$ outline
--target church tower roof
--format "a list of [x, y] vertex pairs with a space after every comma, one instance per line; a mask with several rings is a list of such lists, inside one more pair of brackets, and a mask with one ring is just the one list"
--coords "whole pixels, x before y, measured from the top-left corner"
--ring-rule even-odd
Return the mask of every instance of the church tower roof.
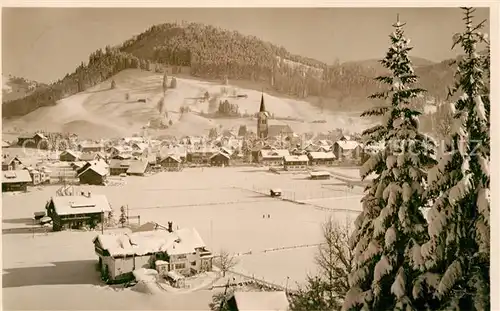
[[266, 112], [264, 101], [263, 93], [262, 93], [260, 106], [260, 110], [258, 111], [262, 112]]

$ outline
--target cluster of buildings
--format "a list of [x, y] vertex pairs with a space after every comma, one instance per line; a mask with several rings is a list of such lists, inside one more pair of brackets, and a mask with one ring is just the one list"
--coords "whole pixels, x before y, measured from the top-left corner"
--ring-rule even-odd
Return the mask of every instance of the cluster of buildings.
[[[9, 173], [11, 177], [2, 179], [7, 185], [2, 187], [4, 192], [13, 189], [24, 189], [26, 185], [36, 185], [46, 183], [59, 183], [72, 181], [82, 184], [107, 185], [109, 176], [142, 175], [162, 171], [179, 171], [188, 166], [227, 166], [256, 164], [289, 171], [306, 170], [315, 166], [328, 166], [344, 162], [360, 164], [370, 151], [357, 140], [345, 135], [335, 137], [323, 136], [316, 139], [304, 140], [294, 133], [289, 125], [269, 125], [269, 114], [266, 110], [263, 95], [257, 116], [257, 132], [255, 136], [233, 132], [229, 130], [222, 131], [217, 137], [198, 137], [188, 136], [178, 139], [153, 140], [140, 137], [129, 137], [104, 142], [86, 141], [72, 141], [74, 148], [58, 152], [56, 157], [33, 165], [33, 159], [3, 156], [2, 171], [12, 170], [17, 173]], [[43, 134], [36, 134], [19, 137], [17, 146], [42, 146], [47, 139]], [[17, 172], [21, 170], [29, 170], [30, 181], [25, 172]], [[4, 143], [3, 149], [9, 148], [9, 144]]]

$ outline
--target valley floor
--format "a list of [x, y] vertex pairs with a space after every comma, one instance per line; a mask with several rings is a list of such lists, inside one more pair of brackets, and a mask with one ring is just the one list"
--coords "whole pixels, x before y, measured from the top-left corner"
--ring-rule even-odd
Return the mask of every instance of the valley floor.
[[[149, 177], [127, 177], [125, 185], [102, 187], [78, 186], [76, 190], [106, 195], [117, 215], [121, 205], [128, 205], [130, 215], [140, 215], [141, 223], [152, 221], [165, 224], [172, 220], [175, 226], [196, 228], [209, 248], [216, 253], [223, 248], [235, 254], [252, 251], [252, 255], [243, 255], [234, 269], [238, 273], [290, 288], [303, 281], [308, 273], [314, 272], [313, 256], [316, 250], [315, 246], [271, 251], [266, 250], [316, 244], [321, 241], [321, 223], [330, 216], [343, 223], [352, 222], [361, 209], [360, 200], [361, 188], [348, 189], [333, 179], [320, 181], [307, 180], [305, 174], [273, 174], [258, 168], [227, 168], [186, 169], [181, 172], [160, 173]], [[3, 194], [3, 301], [5, 309], [71, 310], [84, 309], [130, 310], [135, 309], [192, 310], [207, 310], [213, 291], [202, 290], [184, 294], [165, 293], [157, 297], [126, 290], [115, 290], [102, 286], [95, 268], [97, 260], [91, 239], [99, 232], [85, 232], [75, 231], [40, 233], [33, 234], [31, 228], [33, 213], [44, 209], [46, 201], [55, 194], [57, 187], [49, 186], [42, 188], [31, 188], [27, 194]], [[282, 188], [283, 196], [306, 204], [298, 204], [289, 201], [271, 198], [267, 195], [269, 188]], [[356, 176], [357, 170], [339, 169], [340, 174]]]

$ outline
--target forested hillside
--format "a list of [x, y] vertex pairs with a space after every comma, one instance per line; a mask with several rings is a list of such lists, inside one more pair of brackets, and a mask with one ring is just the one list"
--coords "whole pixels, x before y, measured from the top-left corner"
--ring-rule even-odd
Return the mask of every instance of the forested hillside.
[[[215, 79], [250, 80], [262, 86], [268, 86], [285, 95], [303, 98], [313, 95], [332, 100], [324, 100], [326, 109], [336, 109], [339, 102], [347, 103], [351, 109], [364, 109], [367, 102], [366, 98], [369, 94], [378, 91], [380, 87], [373, 77], [379, 74], [378, 69], [358, 63], [338, 64], [328, 65], [316, 60], [291, 54], [284, 48], [261, 40], [253, 36], [246, 36], [234, 31], [229, 31], [205, 25], [193, 23], [180, 25], [167, 23], [153, 26], [143, 33], [114, 48], [107, 47], [104, 51], [98, 50], [90, 55], [88, 63], [83, 63], [73, 72], [52, 85], [36, 91], [27, 97], [7, 102], [3, 105], [3, 117], [24, 115], [40, 107], [54, 105], [57, 100], [84, 90], [108, 78], [125, 68], [139, 68], [152, 71], [159, 64], [175, 67], [179, 66], [190, 67], [191, 75], [202, 78]], [[442, 87], [452, 80], [452, 70], [444, 63], [434, 65], [422, 66], [415, 70], [420, 77], [422, 85], [434, 97], [441, 98], [446, 95], [446, 89]]]

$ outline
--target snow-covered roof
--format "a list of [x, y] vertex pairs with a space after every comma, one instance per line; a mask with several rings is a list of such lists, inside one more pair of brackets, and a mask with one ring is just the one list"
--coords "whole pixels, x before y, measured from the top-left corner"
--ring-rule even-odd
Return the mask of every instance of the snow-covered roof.
[[32, 181], [31, 175], [30, 174], [28, 170], [5, 170], [7, 171], [3, 171], [2, 182], [3, 183], [5, 184], [10, 183], [28, 183]]
[[234, 292], [234, 299], [236, 303], [237, 309], [240, 311], [288, 311], [289, 309], [289, 302], [286, 295], [285, 291], [272, 291], [268, 292]]
[[310, 175], [313, 176], [331, 176], [331, 174], [329, 172], [325, 171], [314, 171], [310, 172]]
[[220, 151], [216, 153], [211, 156], [210, 159], [214, 158], [219, 155], [220, 155], [228, 159], [230, 159], [230, 155], [224, 152]]
[[183, 228], [172, 232], [162, 229], [143, 231], [121, 234], [99, 234], [94, 241], [98, 240], [102, 248], [108, 251], [111, 256], [138, 255], [142, 255], [161, 252], [165, 252], [169, 255], [189, 254], [194, 252], [196, 248], [202, 248], [206, 246], [195, 228]]
[[92, 213], [109, 212], [111, 208], [106, 196], [101, 194], [92, 194], [89, 196], [78, 195], [74, 196], [55, 196], [51, 199], [54, 205], [55, 211], [59, 215], [64, 215], [83, 214]]
[[106, 176], [108, 173], [108, 167], [101, 162], [93, 163], [92, 162], [97, 162], [95, 161], [91, 161], [91, 162], [87, 162], [89, 166], [77, 176], [79, 177], [84, 174], [86, 174], [89, 170], [93, 171], [99, 175], [102, 176]]
[[272, 150], [265, 149], [261, 149], [260, 151], [263, 158], [280, 158], [291, 155], [290, 154], [289, 151], [285, 149], [270, 149]]
[[287, 162], [308, 162], [309, 160], [307, 156], [305, 155], [287, 155], [289, 156], [284, 156], [284, 161]]
[[145, 173], [146, 170], [149, 163], [147, 162], [149, 161], [135, 160], [134, 161], [130, 161], [130, 165], [127, 171], [127, 173], [132, 174], [141, 174]]
[[335, 159], [335, 154], [334, 156], [333, 152], [310, 152], [309, 154], [312, 159]]
[[359, 144], [359, 143], [355, 141], [347, 140], [340, 140], [335, 143], [337, 144], [344, 150], [353, 150], [360, 145]]

